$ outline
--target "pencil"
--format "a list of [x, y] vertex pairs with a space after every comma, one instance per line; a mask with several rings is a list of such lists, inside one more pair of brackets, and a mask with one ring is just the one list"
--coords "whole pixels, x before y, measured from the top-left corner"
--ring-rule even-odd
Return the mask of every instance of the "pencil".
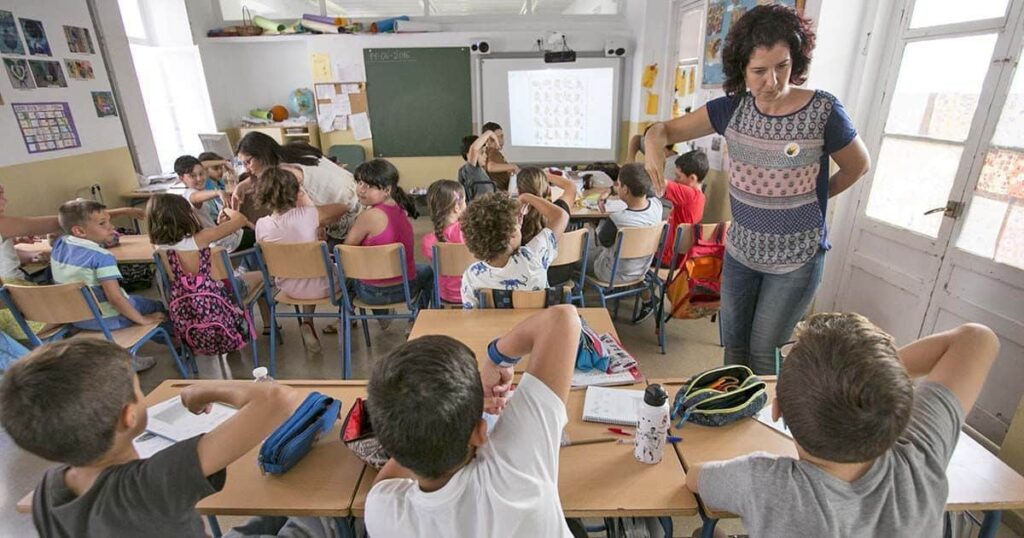
[[569, 441], [561, 446], [568, 446], [583, 445], [599, 443], [612, 442], [616, 441], [617, 439], [613, 437], [605, 437], [601, 438], [596, 438], [586, 439], [575, 441]]

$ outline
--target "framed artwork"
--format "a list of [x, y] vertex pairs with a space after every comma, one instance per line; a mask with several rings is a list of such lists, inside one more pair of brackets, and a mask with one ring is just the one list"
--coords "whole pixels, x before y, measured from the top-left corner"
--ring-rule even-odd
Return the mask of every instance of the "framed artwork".
[[747, 11], [760, 4], [767, 3], [772, 3], [784, 5], [795, 8], [801, 13], [805, 0], [776, 0], [767, 2], [763, 0], [708, 0], [705, 27], [704, 47], [702, 77], [702, 87], [721, 87], [725, 79], [722, 61], [722, 53], [729, 30]]
[[67, 40], [70, 52], [75, 53], [95, 54], [95, 51], [88, 28], [69, 26], [64, 25], [65, 36]]
[[52, 52], [42, 22], [36, 20], [21, 18], [21, 23], [29, 53], [32, 55], [39, 55], [52, 56]]
[[52, 102], [50, 103], [11, 103], [27, 149], [30, 154], [81, 147], [81, 143], [67, 102]]
[[93, 69], [90, 61], [84, 60], [76, 60], [66, 59], [65, 62], [68, 73], [68, 77], [78, 80], [89, 80], [95, 78]]
[[4, 58], [3, 61], [12, 85], [13, 89], [30, 90], [36, 88], [27, 60], [18, 58]]
[[64, 75], [63, 70], [59, 61], [33, 60], [29, 60], [28, 63], [35, 81], [36, 87], [40, 88], [55, 87], [67, 87], [67, 82]]
[[112, 92], [108, 91], [101, 91], [97, 92], [91, 92], [96, 112], [98, 117], [117, 116], [117, 111]]
[[20, 35], [12, 12], [8, 11], [0, 10], [0, 53], [25, 55], [25, 50], [22, 44]]

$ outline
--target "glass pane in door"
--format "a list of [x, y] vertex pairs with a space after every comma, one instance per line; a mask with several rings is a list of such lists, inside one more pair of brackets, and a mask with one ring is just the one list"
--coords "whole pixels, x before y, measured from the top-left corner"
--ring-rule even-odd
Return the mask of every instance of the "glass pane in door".
[[958, 248], [997, 262], [1024, 269], [1024, 68], [1018, 67], [991, 143], [987, 152], [977, 185], [971, 199], [966, 221], [956, 242]]
[[916, 28], [979, 20], [1004, 16], [1008, 0], [915, 0], [910, 28]]

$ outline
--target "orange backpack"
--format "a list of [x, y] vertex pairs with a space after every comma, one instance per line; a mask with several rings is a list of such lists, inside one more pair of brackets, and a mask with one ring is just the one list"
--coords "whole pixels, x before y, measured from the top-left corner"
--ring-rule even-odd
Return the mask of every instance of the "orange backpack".
[[718, 223], [708, 240], [701, 237], [701, 226], [697, 224], [693, 225], [692, 234], [695, 239], [693, 244], [681, 261], [677, 270], [667, 285], [666, 295], [671, 304], [670, 317], [682, 319], [696, 319], [711, 316], [718, 312], [720, 303], [721, 277], [725, 248], [725, 223]]

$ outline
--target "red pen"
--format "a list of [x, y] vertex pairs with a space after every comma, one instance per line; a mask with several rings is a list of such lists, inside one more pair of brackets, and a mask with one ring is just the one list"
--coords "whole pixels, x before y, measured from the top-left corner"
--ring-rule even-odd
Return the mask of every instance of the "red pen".
[[614, 427], [610, 427], [606, 429], [612, 433], [629, 437], [632, 437], [633, 433], [623, 430], [622, 428]]

